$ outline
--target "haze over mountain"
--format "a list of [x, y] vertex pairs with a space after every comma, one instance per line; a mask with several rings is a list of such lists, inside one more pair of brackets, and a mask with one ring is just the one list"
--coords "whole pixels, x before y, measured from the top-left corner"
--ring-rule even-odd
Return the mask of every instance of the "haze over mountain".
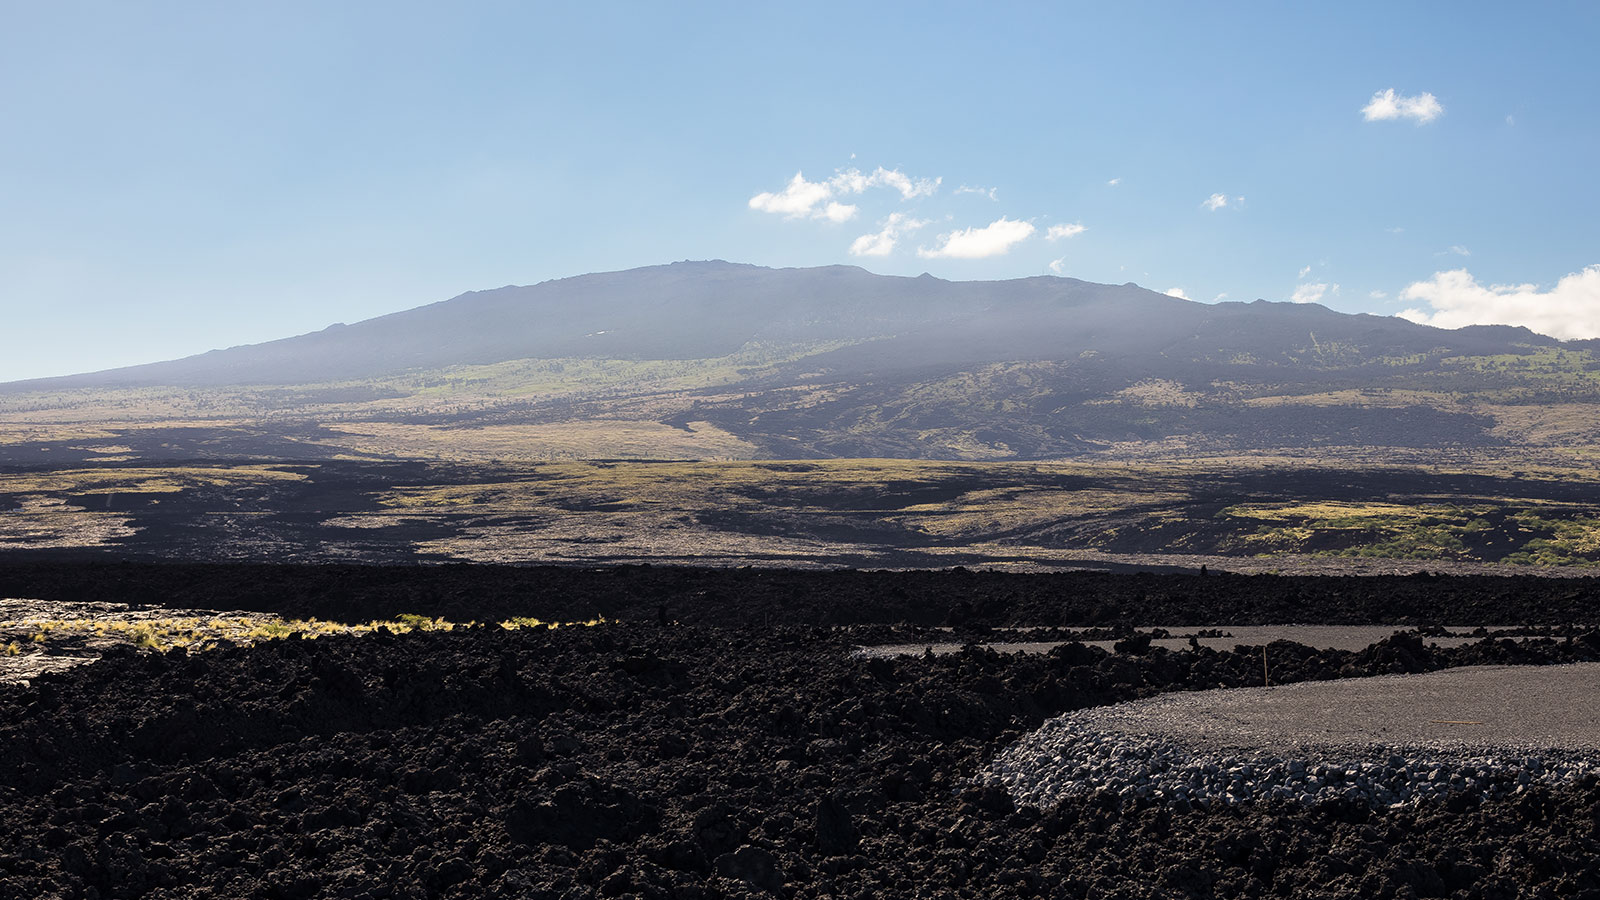
[[[715, 261], [678, 263], [463, 294], [451, 300], [306, 335], [150, 365], [0, 386], [0, 422], [127, 423], [134, 431], [172, 422], [237, 438], [168, 445], [168, 453], [323, 453], [353, 448], [340, 434], [374, 436], [382, 423], [388, 451], [367, 440], [362, 453], [407, 455], [395, 426], [468, 437], [493, 429], [535, 429], [497, 443], [498, 455], [1041, 458], [1142, 449], [1230, 451], [1313, 447], [1434, 448], [1582, 442], [1595, 421], [1574, 411], [1600, 400], [1596, 341], [1563, 343], [1521, 328], [1494, 326], [1444, 330], [1389, 317], [1338, 313], [1316, 304], [1191, 302], [1141, 288], [1048, 276], [982, 283], [876, 275], [852, 266], [780, 270]], [[635, 429], [629, 441], [553, 446], [546, 440], [552, 427], [598, 434], [623, 422]], [[278, 436], [308, 428], [292, 452], [274, 442]]]
[[1449, 349], [1459, 353], [1503, 352], [1510, 345], [1555, 346], [1559, 343], [1519, 327], [1477, 327], [1448, 332], [1390, 317], [1338, 313], [1316, 304], [1222, 302], [1211, 306], [1128, 285], [1114, 286], [1049, 276], [990, 282], [965, 282], [875, 275], [852, 265], [782, 270], [710, 260], [679, 263], [467, 293], [426, 306], [268, 343], [236, 347], [167, 362], [5, 385], [7, 390], [74, 387], [205, 386], [308, 383], [373, 378], [413, 370], [529, 359], [698, 359], [728, 356], [750, 343], [808, 345], [832, 342], [890, 341], [869, 350], [831, 355], [828, 362], [877, 371], [938, 367], [958, 363], [1064, 359], [1089, 350], [1131, 359], [1233, 358], [1246, 353], [1260, 363], [1282, 362], [1317, 344], [1374, 357]]

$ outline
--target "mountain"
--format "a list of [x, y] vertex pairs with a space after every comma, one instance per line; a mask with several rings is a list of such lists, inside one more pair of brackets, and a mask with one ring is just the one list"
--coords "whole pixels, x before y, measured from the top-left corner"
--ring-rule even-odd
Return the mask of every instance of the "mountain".
[[[469, 293], [435, 304], [297, 337], [143, 366], [0, 386], [0, 431], [46, 422], [100, 427], [103, 443], [140, 457], [158, 428], [167, 455], [412, 455], [425, 433], [435, 455], [852, 457], [1039, 458], [1133, 452], [1208, 453], [1338, 447], [1375, 451], [1583, 446], [1593, 441], [1600, 390], [1600, 344], [1559, 341], [1516, 327], [1437, 329], [1390, 317], [1342, 314], [1314, 304], [1191, 302], [1140, 288], [1047, 277], [985, 282], [881, 276], [850, 266], [781, 270], [714, 261], [680, 263]], [[23, 441], [0, 446], [0, 452], [20, 459], [39, 446]]]
[[1460, 352], [1494, 352], [1515, 342], [1551, 346], [1557, 343], [1522, 329], [1464, 329], [1453, 333], [1392, 318], [1337, 313], [1315, 304], [1236, 303], [1202, 304], [1127, 285], [1112, 286], [1053, 276], [994, 282], [951, 282], [925, 275], [915, 278], [874, 275], [855, 266], [780, 269], [713, 261], [680, 263], [470, 292], [442, 302], [296, 337], [215, 351], [174, 361], [5, 385], [6, 390], [161, 385], [208, 387], [248, 384], [294, 384], [371, 378], [413, 370], [538, 358], [697, 359], [729, 356], [751, 342], [796, 344], [893, 339], [892, 356], [885, 360], [882, 347], [837, 355], [839, 363], [864, 355], [880, 366], [1055, 359], [1087, 350], [1132, 357], [1232, 353], [1268, 358], [1305, 346], [1320, 329], [1319, 343], [1353, 344], [1367, 354], [1417, 353], [1445, 346]]

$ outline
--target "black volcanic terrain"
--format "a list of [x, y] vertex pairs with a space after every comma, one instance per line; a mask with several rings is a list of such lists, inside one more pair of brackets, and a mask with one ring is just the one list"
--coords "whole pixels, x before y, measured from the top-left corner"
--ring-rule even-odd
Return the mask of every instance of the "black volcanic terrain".
[[[1600, 660], [1594, 582], [1504, 578], [1312, 579], [1217, 576], [1002, 576], [972, 572], [786, 574], [641, 568], [593, 571], [443, 567], [422, 571], [274, 567], [3, 566], [0, 590], [50, 601], [116, 597], [184, 606], [210, 599], [274, 612], [392, 617], [404, 609], [491, 622], [503, 615], [608, 616], [604, 625], [508, 630], [494, 624], [149, 653], [119, 648], [95, 664], [0, 688], [0, 896], [69, 898], [502, 898], [1591, 897], [1600, 874], [1600, 783], [1519, 784], [1517, 771], [1494, 775], [1506, 796], [1490, 800], [1466, 791], [1393, 809], [1339, 799], [1202, 805], [1103, 789], [1038, 810], [974, 779], [994, 755], [1054, 714], [1174, 691], [1259, 685], [1266, 653], [1275, 683], [1437, 671], [1483, 663], [1532, 665]], [[1296, 645], [1167, 651], [1137, 639], [1129, 624], [1231, 616], [1252, 620], [1537, 623], [1526, 638], [1490, 637], [1443, 651], [1409, 629], [1357, 653]], [[1043, 654], [1004, 654], [973, 644], [957, 654], [866, 658], [851, 652], [863, 642], [1036, 639], [1004, 625], [1096, 626], [1124, 638], [1112, 651], [1070, 642]], [[905, 623], [907, 618], [946, 622], [953, 632]]]

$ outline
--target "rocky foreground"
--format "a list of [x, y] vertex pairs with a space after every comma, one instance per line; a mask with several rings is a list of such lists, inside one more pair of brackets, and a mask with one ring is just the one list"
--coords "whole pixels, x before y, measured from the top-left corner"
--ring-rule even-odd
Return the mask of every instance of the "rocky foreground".
[[[738, 622], [722, 625], [633, 618], [592, 627], [507, 631], [497, 627], [272, 641], [190, 654], [113, 650], [97, 663], [0, 690], [0, 895], [6, 897], [1022, 897], [1416, 897], [1600, 896], [1600, 785], [1591, 777], [1494, 796], [1466, 790], [1394, 809], [1350, 799], [1274, 800], [1180, 808], [1154, 797], [1099, 789], [1038, 809], [977, 778], [1001, 751], [1054, 715], [1167, 692], [1260, 684], [1260, 649], [1168, 651], [1130, 640], [1119, 653], [1071, 643], [1042, 656], [1004, 655], [975, 648], [945, 656], [863, 658], [850, 651], [905, 629]], [[1274, 682], [1435, 670], [1458, 665], [1600, 661], [1600, 633], [1581, 626], [1557, 635], [1435, 649], [1406, 634], [1356, 653], [1273, 644]]]

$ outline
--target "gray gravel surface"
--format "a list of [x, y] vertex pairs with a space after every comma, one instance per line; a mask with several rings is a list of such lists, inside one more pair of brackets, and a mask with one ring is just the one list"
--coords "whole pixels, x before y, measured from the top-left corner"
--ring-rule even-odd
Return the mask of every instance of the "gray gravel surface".
[[[1230, 651], [1239, 646], [1263, 646], [1277, 640], [1285, 640], [1320, 649], [1358, 651], [1408, 629], [1394, 626], [1342, 625], [1270, 625], [1266, 626], [1174, 626], [1162, 628], [1172, 637], [1152, 639], [1151, 646], [1171, 650], [1189, 649], [1191, 636], [1203, 647], [1220, 651]], [[857, 652], [863, 656], [886, 656], [917, 655], [931, 649], [937, 655], [958, 652], [966, 645], [958, 641], [942, 641], [933, 643], [884, 645], [862, 648]], [[1449, 634], [1423, 636], [1423, 641], [1431, 646], [1456, 647], [1479, 640], [1471, 626], [1448, 627]], [[1066, 641], [1034, 641], [986, 642], [980, 645], [1001, 652], [1045, 653]], [[1109, 650], [1117, 643], [1113, 640], [1090, 640], [1082, 643]], [[1223, 636], [1209, 636], [1220, 631]]]
[[1473, 749], [1485, 747], [1600, 751], [1600, 663], [1581, 663], [1572, 665], [1463, 667], [1416, 675], [1390, 675], [1274, 686], [1172, 694], [1096, 710], [1097, 728], [1102, 731], [1158, 734], [1196, 746], [1279, 751], [1412, 746]]
[[1536, 782], [1561, 783], [1600, 773], [1600, 663], [1570, 665], [1469, 667], [1430, 673], [1176, 694], [1080, 711], [1052, 720], [999, 755], [979, 778], [1003, 785], [1021, 802], [1045, 808], [1064, 798], [1099, 792], [1154, 797], [1180, 807], [1244, 803], [1268, 799], [1313, 803], [1334, 798], [1383, 805], [1421, 804], [1470, 793], [1492, 798], [1509, 796]]

